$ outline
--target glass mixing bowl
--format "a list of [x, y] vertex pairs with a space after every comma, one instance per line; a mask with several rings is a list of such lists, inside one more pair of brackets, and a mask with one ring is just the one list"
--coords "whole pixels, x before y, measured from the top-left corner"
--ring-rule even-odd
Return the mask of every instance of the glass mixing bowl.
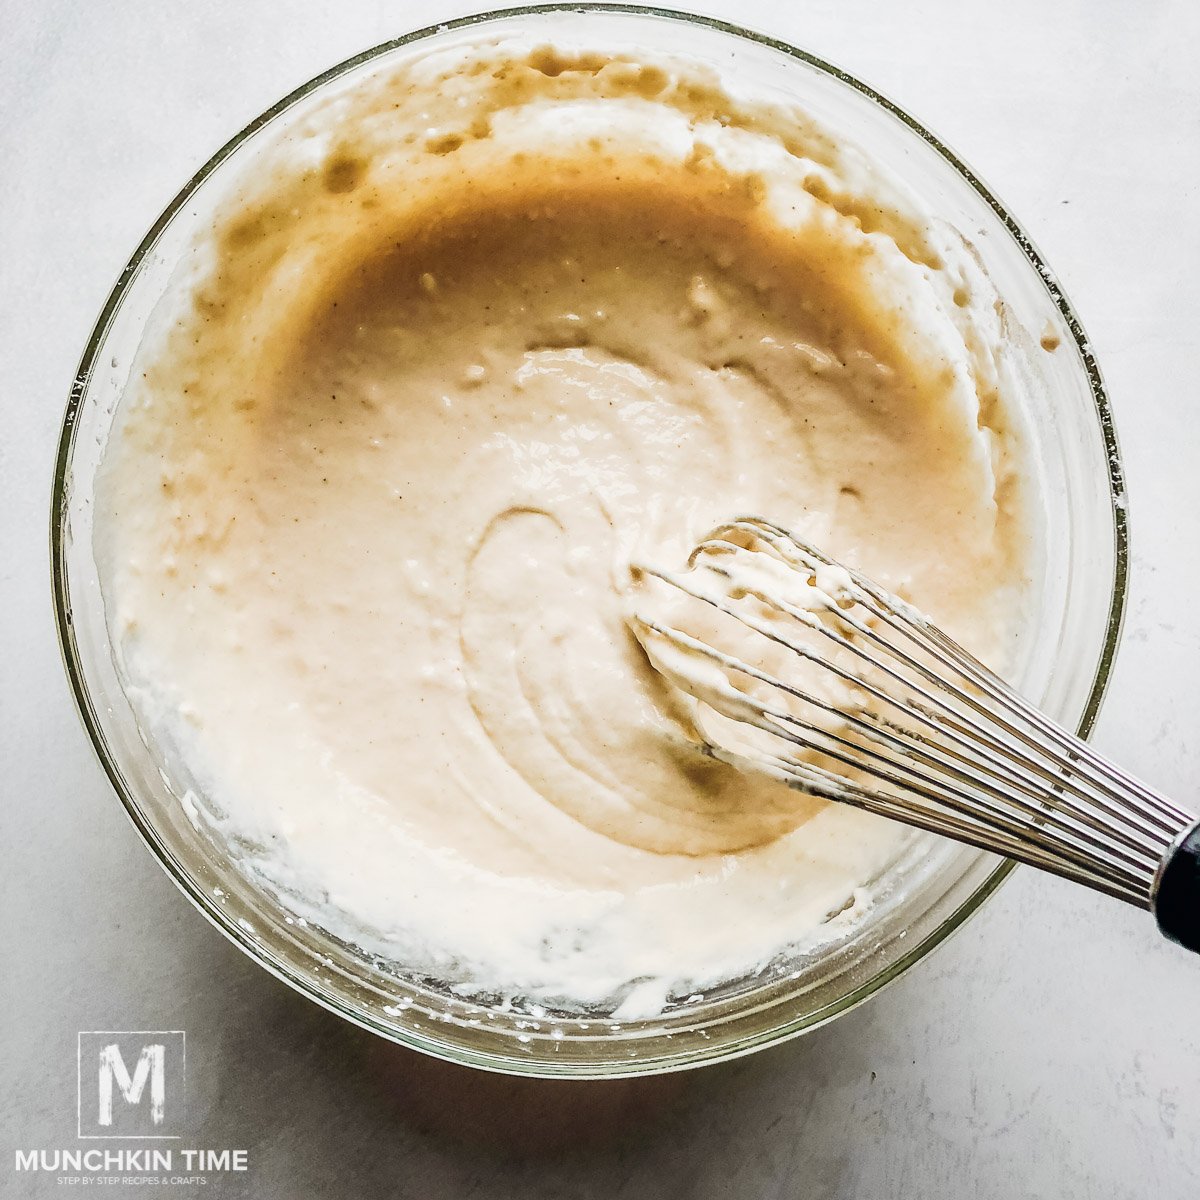
[[59, 446], [52, 512], [53, 585], [62, 650], [80, 712], [106, 772], [139, 832], [177, 885], [210, 921], [253, 959], [299, 991], [340, 1015], [407, 1046], [470, 1065], [526, 1075], [596, 1077], [664, 1071], [724, 1059], [815, 1028], [849, 1010], [903, 972], [961, 925], [1006, 878], [1013, 865], [974, 851], [943, 846], [935, 870], [915, 874], [852, 939], [810, 962], [790, 963], [708, 992], [702, 1001], [674, 1006], [652, 1020], [546, 1016], [483, 1009], [393, 962], [379, 961], [314, 926], [305, 926], [236, 870], [228, 853], [181, 803], [188, 770], [140, 732], [112, 655], [93, 555], [93, 483], [133, 356], [167, 279], [262, 132], [303, 113], [307, 104], [364, 73], [466, 39], [507, 35], [572, 45], [661, 51], [708, 61], [755, 95], [798, 104], [872, 155], [971, 241], [1005, 304], [1010, 358], [1018, 375], [1044, 529], [1038, 619], [1026, 637], [1016, 681], [1052, 716], [1086, 736], [1095, 718], [1119, 638], [1128, 563], [1122, 473], [1105, 390], [1087, 341], [1061, 289], [1020, 227], [966, 165], [912, 118], [853, 77], [793, 47], [715, 20], [656, 9], [551, 5], [481, 15], [412, 33], [349, 60], [293, 92], [232, 139], [185, 186], [138, 247], [99, 315], [70, 397]]

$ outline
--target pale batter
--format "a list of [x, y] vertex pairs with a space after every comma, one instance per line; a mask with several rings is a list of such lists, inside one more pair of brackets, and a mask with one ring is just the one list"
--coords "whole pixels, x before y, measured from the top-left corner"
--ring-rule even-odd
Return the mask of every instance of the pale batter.
[[145, 728], [181, 747], [204, 793], [190, 802], [257, 852], [236, 854], [305, 918], [468, 992], [646, 1015], [676, 997], [818, 947], [871, 917], [872, 896], [907, 843], [905, 831], [699, 757], [672, 696], [625, 625], [622, 593], [631, 554], [674, 563], [706, 529], [736, 512], [764, 512], [903, 591], [981, 656], [1005, 664], [1029, 567], [1018, 441], [1003, 403], [995, 297], [959, 238], [805, 117], [733, 99], [698, 65], [479, 43], [358, 83], [275, 134], [180, 273], [140, 351], [100, 480], [97, 551], [115, 643]]

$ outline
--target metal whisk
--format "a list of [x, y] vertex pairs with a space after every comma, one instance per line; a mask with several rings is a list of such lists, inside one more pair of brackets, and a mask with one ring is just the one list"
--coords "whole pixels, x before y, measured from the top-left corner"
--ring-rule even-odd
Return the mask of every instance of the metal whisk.
[[[1040, 712], [909, 604], [781, 527], [756, 517], [743, 517], [715, 529], [693, 552], [684, 572], [638, 565], [634, 577], [654, 580], [724, 615], [732, 646], [725, 649], [640, 605], [630, 621], [655, 665], [670, 681], [726, 720], [715, 734], [703, 723], [703, 750], [736, 767], [768, 773], [805, 792], [858, 807], [1051, 872], [1153, 912], [1163, 934], [1200, 953], [1200, 823], [1194, 814], [1124, 772]], [[787, 670], [770, 672], [749, 641], [777, 657], [781, 646], [811, 667], [786, 656]]]

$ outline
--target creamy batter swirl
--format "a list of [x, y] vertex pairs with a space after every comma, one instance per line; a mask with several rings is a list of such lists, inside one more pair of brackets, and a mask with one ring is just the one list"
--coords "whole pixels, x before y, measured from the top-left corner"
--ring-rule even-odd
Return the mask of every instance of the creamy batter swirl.
[[677, 561], [701, 533], [736, 511], [769, 513], [910, 597], [985, 658], [1004, 663], [1027, 568], [1018, 440], [1004, 405], [996, 299], [960, 239], [807, 116], [732, 98], [711, 71], [690, 62], [480, 42], [368, 78], [300, 114], [268, 143], [179, 273], [139, 354], [104, 465], [97, 551], [115, 640], [144, 724], [182, 747], [204, 791], [199, 806], [258, 851], [242, 864], [311, 920], [463, 990], [638, 1015], [695, 990], [818, 948], [870, 916], [871, 897], [909, 842], [899, 828], [735, 772], [698, 754], [686, 718], [623, 621], [629, 558]]

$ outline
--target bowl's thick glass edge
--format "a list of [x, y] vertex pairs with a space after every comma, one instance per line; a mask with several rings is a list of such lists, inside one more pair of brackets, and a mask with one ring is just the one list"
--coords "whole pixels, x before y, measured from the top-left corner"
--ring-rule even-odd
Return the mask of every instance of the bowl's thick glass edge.
[[826, 1024], [876, 994], [961, 927], [1009, 876], [1016, 863], [1003, 861], [941, 925], [884, 971], [825, 1008], [741, 1041], [680, 1055], [583, 1065], [574, 1062], [558, 1068], [549, 1063], [470, 1053], [415, 1033], [378, 1025], [312, 985], [246, 935], [226, 913], [196, 885], [144, 817], [111, 756], [87, 691], [72, 626], [65, 568], [67, 484], [78, 411], [98, 353], [129, 284], [171, 220], [202, 182], [251, 135], [324, 84], [389, 51], [439, 33], [516, 16], [580, 12], [641, 15], [697, 24], [772, 48], [843, 82], [892, 114], [945, 158], [991, 208], [1037, 272], [1070, 333], [1087, 371], [1106, 454], [1114, 535], [1114, 572], [1105, 640], [1077, 732], [1084, 739], [1091, 733], [1108, 687], [1123, 624], [1128, 585], [1129, 539], [1125, 477], [1113, 418], [1101, 372], [1076, 313], [1028, 235], [972, 169], [945, 144], [900, 107], [852, 75], [822, 59], [782, 41], [716, 18], [659, 7], [638, 5], [551, 3], [492, 10], [422, 28], [375, 46], [336, 65], [291, 92], [232, 137], [184, 185], [140, 243], [109, 294], [84, 351], [71, 388], [58, 443], [52, 494], [50, 530], [53, 602], [60, 650], [78, 711], [99, 760], [130, 819], [173, 882], [220, 932], [285, 983], [343, 1018], [412, 1049], [485, 1070], [530, 1076], [607, 1078], [668, 1072], [735, 1058]]

